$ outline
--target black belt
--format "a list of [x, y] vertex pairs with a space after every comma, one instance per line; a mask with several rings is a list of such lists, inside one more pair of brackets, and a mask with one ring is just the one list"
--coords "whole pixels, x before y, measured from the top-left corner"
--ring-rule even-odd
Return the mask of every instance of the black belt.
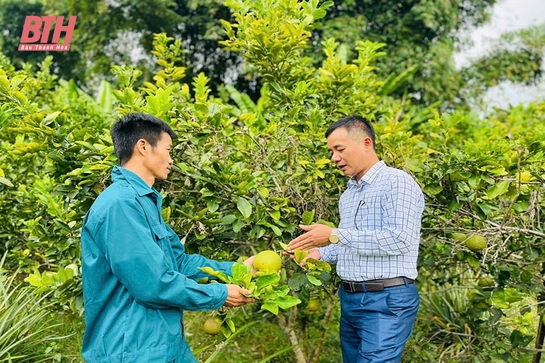
[[414, 280], [409, 278], [401, 277], [395, 277], [397, 278], [371, 280], [362, 282], [346, 281], [342, 281], [342, 285], [345, 291], [352, 293], [353, 292], [375, 292], [384, 290], [386, 288], [398, 286], [408, 284], [413, 284]]

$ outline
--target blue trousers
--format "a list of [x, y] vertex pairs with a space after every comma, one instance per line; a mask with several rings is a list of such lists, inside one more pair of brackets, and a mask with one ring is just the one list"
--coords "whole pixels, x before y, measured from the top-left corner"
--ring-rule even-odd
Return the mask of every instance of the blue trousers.
[[372, 292], [360, 292], [350, 293], [341, 288], [339, 292], [341, 307], [340, 336], [343, 360], [344, 363], [399, 363], [406, 343], [412, 331], [414, 322], [419, 308], [419, 299], [417, 287], [413, 284], [409, 284], [387, 288], [382, 291]]

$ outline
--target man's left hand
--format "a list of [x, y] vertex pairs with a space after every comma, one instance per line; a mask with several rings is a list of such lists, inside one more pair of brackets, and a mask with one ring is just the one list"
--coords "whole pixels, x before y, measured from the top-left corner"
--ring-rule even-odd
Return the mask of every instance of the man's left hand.
[[254, 258], [255, 260], [255, 255], [252, 256], [243, 261], [243, 264], [247, 266], [252, 266], [253, 264]]
[[331, 235], [332, 228], [326, 225], [322, 224], [315, 224], [311, 225], [300, 225], [300, 228], [307, 232], [296, 238], [290, 241], [288, 251], [301, 250], [309, 250], [313, 248], [326, 246], [326, 245], [330, 244], [329, 239], [330, 233]]

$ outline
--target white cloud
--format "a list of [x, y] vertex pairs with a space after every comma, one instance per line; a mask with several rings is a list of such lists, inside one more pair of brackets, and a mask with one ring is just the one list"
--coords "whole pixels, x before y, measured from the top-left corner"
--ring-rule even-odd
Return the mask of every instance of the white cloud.
[[454, 55], [455, 63], [457, 67], [467, 66], [471, 60], [486, 55], [491, 48], [495, 40], [499, 39], [502, 34], [522, 29], [541, 24], [545, 24], [545, 0], [504, 0], [495, 4], [491, 11], [490, 21], [481, 27], [470, 29], [462, 35], [468, 38], [474, 45], [462, 48], [462, 50]]
[[[491, 11], [490, 22], [480, 27], [468, 30], [462, 35], [471, 41], [472, 45], [463, 48], [454, 55], [455, 66], [459, 68], [469, 65], [471, 61], [487, 54], [502, 34], [523, 29], [533, 26], [545, 24], [545, 0], [504, 0], [495, 4]], [[483, 97], [488, 109], [492, 107], [497, 107], [505, 109], [520, 104], [545, 99], [545, 80], [534, 86], [528, 86], [507, 82], [503, 82], [497, 86], [489, 89]]]

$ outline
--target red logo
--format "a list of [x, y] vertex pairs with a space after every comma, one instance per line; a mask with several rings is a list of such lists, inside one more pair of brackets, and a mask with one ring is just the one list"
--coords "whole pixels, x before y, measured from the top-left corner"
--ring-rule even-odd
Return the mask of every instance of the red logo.
[[[72, 37], [77, 17], [71, 15], [67, 25], [63, 25], [64, 16], [26, 16], [18, 51], [69, 51]], [[62, 33], [65, 34], [63, 43], [58, 43]], [[50, 34], [54, 23], [54, 29], [52, 39], [50, 39]]]

